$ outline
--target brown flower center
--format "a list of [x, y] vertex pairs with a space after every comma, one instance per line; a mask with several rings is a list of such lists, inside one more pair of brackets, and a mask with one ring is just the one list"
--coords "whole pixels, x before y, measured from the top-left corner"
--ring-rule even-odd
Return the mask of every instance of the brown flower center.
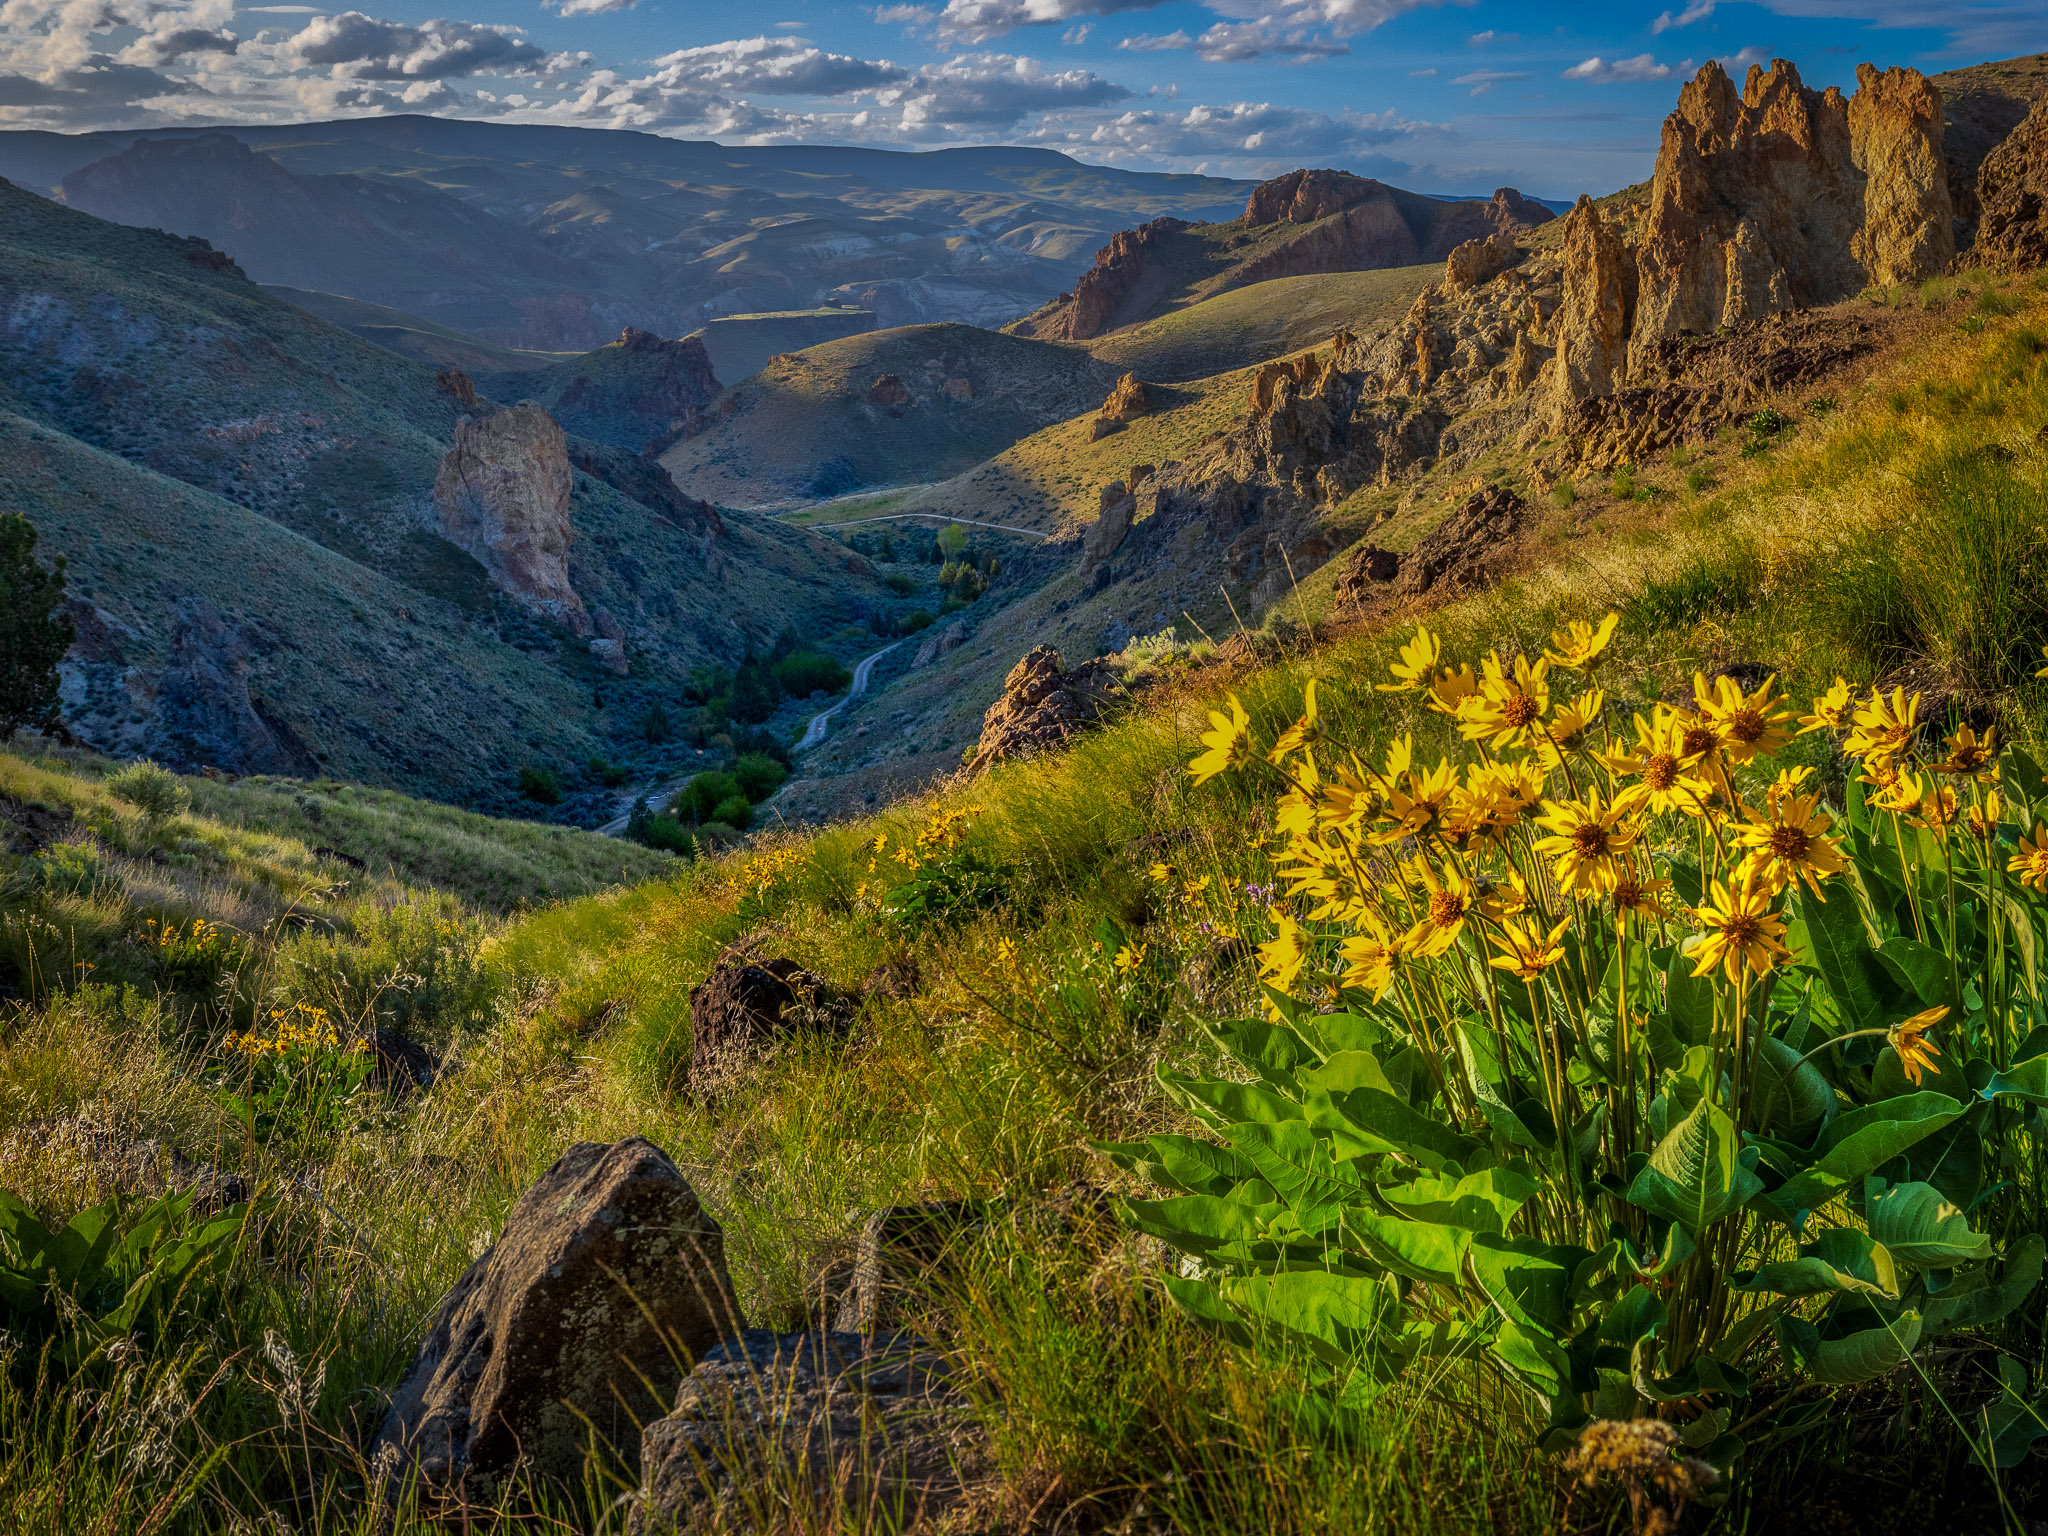
[[1681, 745], [1683, 755], [1690, 757], [1711, 751], [1717, 744], [1718, 739], [1713, 729], [1703, 726], [1694, 726], [1687, 729], [1683, 736]]
[[1768, 845], [1773, 855], [1782, 861], [1795, 862], [1804, 859], [1812, 845], [1812, 840], [1808, 833], [1798, 827], [1780, 824], [1772, 827], [1769, 838]]
[[1448, 891], [1440, 891], [1432, 895], [1428, 909], [1429, 921], [1439, 927], [1448, 927], [1462, 919], [1465, 914], [1465, 902], [1458, 894]]
[[1757, 709], [1746, 707], [1735, 712], [1728, 717], [1726, 729], [1733, 738], [1746, 744], [1754, 743], [1766, 734], [1768, 726], [1763, 714]]
[[1588, 822], [1579, 826], [1570, 834], [1573, 847], [1581, 856], [1589, 858], [1602, 856], [1609, 852], [1608, 829], [1597, 823]]
[[1739, 949], [1745, 949], [1761, 938], [1762, 926], [1758, 919], [1748, 915], [1736, 915], [1729, 918], [1721, 927], [1722, 934], [1728, 944]]
[[1525, 727], [1537, 718], [1540, 712], [1537, 702], [1529, 695], [1517, 694], [1506, 700], [1502, 707], [1502, 717], [1510, 727], [1519, 728]]
[[1623, 877], [1618, 883], [1614, 891], [1614, 900], [1617, 907], [1626, 910], [1632, 909], [1641, 903], [1644, 893], [1642, 885], [1632, 878]]
[[1667, 792], [1676, 782], [1679, 776], [1679, 765], [1677, 759], [1669, 754], [1658, 754], [1646, 762], [1643, 772], [1644, 783], [1656, 792]]

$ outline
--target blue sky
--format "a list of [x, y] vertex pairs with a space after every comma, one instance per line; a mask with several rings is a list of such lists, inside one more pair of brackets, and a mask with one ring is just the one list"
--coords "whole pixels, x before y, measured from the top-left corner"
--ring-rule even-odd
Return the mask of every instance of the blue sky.
[[1810, 85], [1852, 87], [1859, 60], [1936, 70], [2048, 47], [2048, 0], [1980, 0], [1939, 10], [1898, 0], [1768, 0], [1764, 3], [1583, 4], [1458, 0], [938, 0], [874, 5], [832, 0], [357, 0], [369, 9], [231, 0], [0, 0], [0, 126], [72, 129], [177, 123], [282, 121], [406, 111], [617, 127], [732, 143], [833, 142], [916, 148], [968, 143], [1037, 143], [1095, 163], [1261, 177], [1303, 164], [1339, 166], [1425, 191], [1484, 192], [1505, 184], [1548, 198], [1609, 190], [1648, 174], [1661, 121], [1684, 78], [1710, 57], [1740, 73], [1751, 61], [1790, 57]]

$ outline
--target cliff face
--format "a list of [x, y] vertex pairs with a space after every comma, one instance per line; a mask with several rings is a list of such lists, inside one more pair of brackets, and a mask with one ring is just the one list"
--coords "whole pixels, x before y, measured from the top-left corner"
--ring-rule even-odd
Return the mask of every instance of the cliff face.
[[579, 635], [590, 634], [590, 620], [570, 581], [568, 558], [572, 535], [569, 513], [573, 478], [564, 430], [540, 407], [527, 403], [485, 415], [464, 417], [457, 425], [454, 443], [440, 465], [434, 488], [443, 536], [478, 560], [497, 586], [534, 614], [563, 624]]
[[2014, 273], [2048, 264], [2048, 105], [2037, 105], [2020, 127], [1985, 159], [1976, 184], [1981, 208], [1975, 253], [1988, 267]]
[[1094, 266], [1082, 274], [1071, 294], [1056, 300], [1044, 326], [1022, 332], [1045, 340], [1088, 340], [1126, 322], [1119, 318], [1147, 288], [1164, 289], [1164, 249], [1191, 226], [1178, 218], [1164, 217], [1119, 233], [1097, 252]]
[[497, 381], [497, 390], [516, 388], [542, 402], [566, 430], [593, 441], [635, 452], [659, 453], [687, 433], [702, 425], [704, 409], [722, 392], [703, 341], [694, 336], [674, 341], [628, 326], [616, 342], [548, 370], [542, 377]]
[[1686, 87], [1664, 126], [1645, 229], [1636, 253], [1640, 289], [1631, 342], [1638, 351], [1681, 333], [1708, 334], [1723, 326], [1847, 298], [1874, 283], [1907, 282], [1939, 270], [1954, 254], [1952, 212], [1943, 149], [1940, 91], [1915, 70], [1859, 68], [1855, 97], [1804, 88], [1793, 65], [1777, 59], [1768, 71], [1753, 67], [1740, 94], [1718, 64], [1710, 61]]

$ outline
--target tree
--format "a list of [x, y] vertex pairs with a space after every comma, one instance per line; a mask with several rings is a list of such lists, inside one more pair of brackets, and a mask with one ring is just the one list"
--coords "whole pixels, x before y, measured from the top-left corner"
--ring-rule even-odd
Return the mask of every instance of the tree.
[[967, 532], [958, 522], [950, 522], [939, 532], [937, 541], [946, 560], [957, 561], [967, 546]]
[[24, 726], [48, 730], [59, 718], [59, 681], [57, 667], [75, 639], [70, 617], [57, 611], [65, 596], [65, 562], [60, 555], [51, 570], [45, 570], [34, 557], [38, 534], [25, 516], [0, 514], [0, 739], [9, 739]]

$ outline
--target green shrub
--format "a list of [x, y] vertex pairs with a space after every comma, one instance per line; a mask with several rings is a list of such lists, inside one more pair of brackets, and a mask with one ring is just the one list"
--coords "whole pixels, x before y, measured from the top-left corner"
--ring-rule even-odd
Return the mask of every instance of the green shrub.
[[917, 584], [909, 574], [900, 572], [889, 572], [884, 577], [884, 583], [893, 592], [899, 596], [909, 596], [915, 589]]
[[711, 822], [720, 823], [740, 831], [746, 830], [752, 819], [753, 807], [744, 794], [736, 793], [721, 801], [715, 806], [709, 818]]
[[75, 638], [71, 619], [59, 610], [65, 595], [65, 563], [61, 556], [48, 571], [35, 559], [36, 531], [26, 518], [13, 513], [0, 515], [0, 739], [9, 739], [22, 727], [48, 729], [57, 722], [59, 711], [58, 666]]
[[678, 814], [687, 813], [691, 820], [701, 823], [713, 819], [715, 809], [722, 803], [737, 795], [744, 800], [744, 792], [734, 774], [713, 770], [698, 774], [690, 780], [678, 797], [676, 807]]
[[106, 789], [116, 797], [134, 806], [152, 821], [163, 821], [182, 813], [190, 805], [190, 794], [177, 775], [150, 760], [138, 760], [109, 776], [105, 782]]
[[2010, 316], [2018, 312], [2022, 306], [2019, 300], [1999, 289], [1987, 288], [1977, 296], [1975, 307], [1977, 311], [1987, 316], [2000, 317]]
[[683, 857], [693, 857], [697, 850], [697, 840], [679, 819], [668, 814], [653, 814], [648, 817], [640, 829], [638, 840], [648, 847]]
[[900, 632], [905, 635], [916, 633], [936, 623], [936, 616], [921, 608], [911, 612], [903, 617], [899, 625]]
[[1738, 545], [1714, 558], [1701, 554], [1672, 575], [1647, 581], [1642, 592], [1622, 605], [1623, 620], [1631, 630], [1647, 633], [1670, 628], [1689, 628], [1705, 619], [1725, 617], [1750, 606], [1759, 573], [1755, 551], [1746, 545]]
[[656, 702], [648, 710], [642, 721], [642, 736], [649, 744], [659, 745], [673, 738], [674, 726], [668, 713], [661, 703]]
[[1686, 474], [1685, 485], [1688, 493], [1697, 496], [1712, 486], [1714, 476], [1710, 469], [1704, 465], [1696, 465]]
[[749, 753], [737, 759], [732, 767], [732, 774], [745, 798], [756, 803], [765, 799], [779, 787], [787, 777], [788, 771], [780, 762], [764, 753]]
[[90, 898], [120, 889], [120, 882], [95, 844], [87, 841], [60, 842], [25, 863], [23, 872], [30, 882], [52, 893]]
[[238, 1119], [254, 1144], [302, 1158], [324, 1155], [362, 1119], [370, 1095], [365, 1085], [377, 1060], [366, 1042], [335, 1027], [325, 1009], [301, 1002], [289, 1008], [270, 1010], [267, 1024], [230, 1038], [211, 1080], [216, 1101]]
[[586, 765], [587, 774], [594, 781], [606, 787], [623, 787], [631, 778], [630, 771], [622, 766], [612, 764], [600, 756], [591, 756]]
[[1575, 504], [1577, 497], [1576, 483], [1568, 479], [1558, 481], [1551, 489], [1549, 494], [1553, 504], [1561, 509], [1567, 509]]
[[851, 685], [851, 673], [844, 665], [832, 657], [813, 651], [802, 650], [791, 653], [775, 663], [772, 670], [775, 681], [783, 693], [793, 698], [803, 698], [815, 693], [835, 694], [846, 690]]
[[363, 908], [352, 918], [352, 933], [297, 933], [282, 939], [276, 950], [272, 987], [279, 1001], [290, 1006], [306, 1005], [352, 1028], [379, 1026], [413, 1037], [443, 1038], [482, 1027], [493, 1018], [499, 979], [482, 954], [488, 930], [480, 920], [423, 900]]
[[562, 800], [562, 790], [558, 776], [549, 768], [529, 765], [521, 768], [517, 776], [517, 790], [522, 797], [542, 805], [556, 805]]
[[1628, 500], [1635, 496], [1638, 486], [1635, 469], [1631, 466], [1623, 466], [1614, 472], [1610, 486], [1611, 492], [1617, 499]]

